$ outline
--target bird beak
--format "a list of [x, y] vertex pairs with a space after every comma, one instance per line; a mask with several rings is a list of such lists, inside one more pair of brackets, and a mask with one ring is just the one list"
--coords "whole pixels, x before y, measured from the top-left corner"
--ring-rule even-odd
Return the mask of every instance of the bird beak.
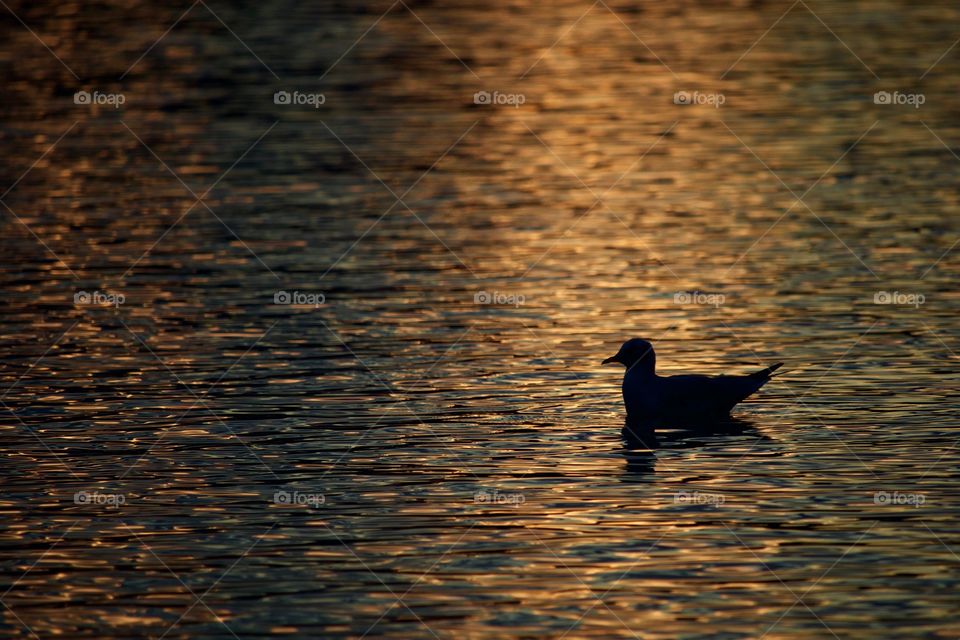
[[615, 355], [610, 357], [603, 360], [601, 364], [604, 365], [611, 363], [618, 363], [617, 355]]

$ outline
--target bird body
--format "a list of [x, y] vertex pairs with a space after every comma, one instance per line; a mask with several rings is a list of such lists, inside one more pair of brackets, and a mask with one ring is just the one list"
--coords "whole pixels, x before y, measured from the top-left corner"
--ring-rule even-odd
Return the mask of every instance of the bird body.
[[618, 362], [627, 366], [622, 388], [628, 426], [664, 427], [705, 425], [728, 419], [732, 408], [761, 388], [782, 363], [748, 375], [722, 375], [718, 376], [692, 375], [658, 376], [655, 370], [655, 355], [651, 343], [641, 339], [632, 339], [623, 344], [619, 352], [603, 363]]

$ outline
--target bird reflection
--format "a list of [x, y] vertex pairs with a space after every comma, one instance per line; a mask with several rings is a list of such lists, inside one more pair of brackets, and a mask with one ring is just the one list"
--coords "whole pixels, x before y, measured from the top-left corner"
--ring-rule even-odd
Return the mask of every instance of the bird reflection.
[[646, 475], [654, 472], [656, 460], [655, 450], [659, 448], [692, 448], [707, 444], [698, 438], [724, 436], [748, 436], [765, 441], [774, 441], [774, 439], [762, 433], [751, 420], [740, 418], [729, 418], [725, 420], [678, 428], [658, 429], [656, 433], [648, 426], [626, 423], [621, 433], [624, 446], [622, 450], [625, 460], [625, 471], [632, 475]]

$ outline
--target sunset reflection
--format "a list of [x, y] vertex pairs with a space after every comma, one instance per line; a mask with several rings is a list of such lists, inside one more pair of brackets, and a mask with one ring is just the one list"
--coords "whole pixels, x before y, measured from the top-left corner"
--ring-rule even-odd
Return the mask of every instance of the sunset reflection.
[[[896, 3], [624, 2], [385, 3], [319, 6], [271, 3], [239, 7], [202, 0], [191, 6], [15, 2], [5, 7], [2, 237], [4, 304], [0, 396], [4, 489], [0, 494], [3, 637], [668, 638], [950, 637], [956, 635], [956, 451], [957, 215], [956, 6]], [[724, 428], [657, 423], [655, 440], [624, 438], [623, 366], [601, 366], [628, 338], [655, 344], [657, 374], [749, 375], [782, 362], [785, 366], [741, 400]], [[674, 404], [704, 403], [696, 392]]]

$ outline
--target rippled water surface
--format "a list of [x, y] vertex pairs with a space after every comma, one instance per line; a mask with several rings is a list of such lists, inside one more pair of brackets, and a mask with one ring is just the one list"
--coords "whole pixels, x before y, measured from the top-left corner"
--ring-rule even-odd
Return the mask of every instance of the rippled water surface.
[[[955, 637], [960, 634], [957, 339], [958, 127], [956, 5], [900, 2], [515, 2], [485, 6], [467, 2], [327, 3], [11, 3], [3, 15], [2, 183], [0, 389], [3, 483], [0, 495], [0, 630], [5, 637], [113, 637], [668, 638]], [[727, 434], [667, 433], [654, 451], [621, 440], [620, 370], [598, 366], [629, 336], [655, 340], [661, 372], [746, 372], [783, 360], [786, 372], [739, 409], [740, 428]], [[123, 105], [74, 103], [79, 90], [123, 96]], [[323, 105], [275, 103], [276, 91], [324, 97]]]

